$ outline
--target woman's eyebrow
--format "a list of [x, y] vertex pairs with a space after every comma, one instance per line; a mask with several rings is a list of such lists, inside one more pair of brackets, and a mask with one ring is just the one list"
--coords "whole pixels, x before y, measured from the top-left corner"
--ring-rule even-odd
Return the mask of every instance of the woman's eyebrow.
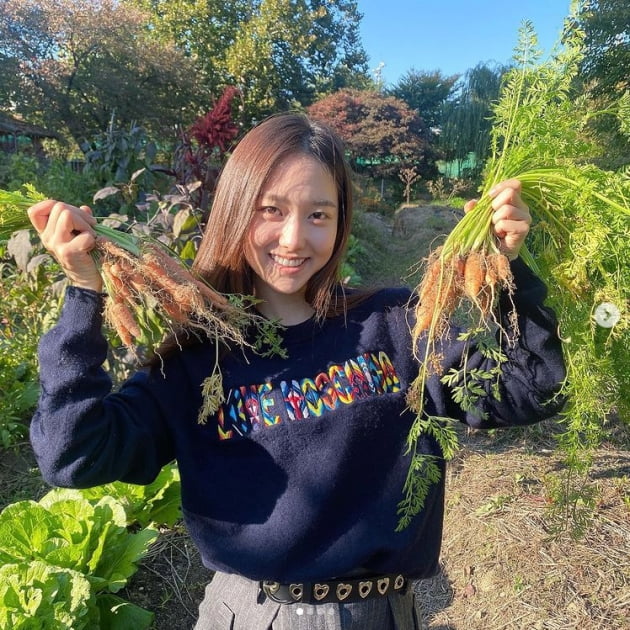
[[[266, 204], [283, 203], [287, 203], [287, 198], [283, 196], [270, 193], [271, 194], [266, 194], [262, 197], [262, 201]], [[310, 206], [324, 207], [328, 207], [337, 208], [337, 202], [330, 199], [322, 198], [324, 199], [315, 199], [309, 202]]]

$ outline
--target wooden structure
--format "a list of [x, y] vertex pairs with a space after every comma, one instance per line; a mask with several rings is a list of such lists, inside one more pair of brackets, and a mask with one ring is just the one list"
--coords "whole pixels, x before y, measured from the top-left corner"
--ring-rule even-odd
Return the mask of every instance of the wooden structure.
[[44, 157], [44, 152], [42, 142], [44, 138], [58, 138], [58, 135], [39, 126], [30, 124], [21, 120], [0, 112], [0, 151], [8, 153], [14, 153], [23, 150], [27, 150], [37, 157]]

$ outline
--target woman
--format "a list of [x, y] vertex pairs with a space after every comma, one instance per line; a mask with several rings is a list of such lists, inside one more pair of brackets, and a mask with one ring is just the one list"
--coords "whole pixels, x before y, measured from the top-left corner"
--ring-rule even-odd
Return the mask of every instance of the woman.
[[[102, 281], [89, 253], [95, 242], [89, 210], [49, 200], [31, 207], [30, 217], [43, 242], [62, 265], [71, 281], [58, 325], [43, 338], [40, 347], [42, 393], [30, 436], [44, 477], [55, 485], [84, 487], [116, 480], [149, 484], [165, 464], [176, 458], [181, 472], [183, 517], [207, 567], [216, 572], [201, 605], [196, 630], [231, 628], [247, 630], [345, 628], [384, 630], [418, 628], [413, 602], [413, 581], [437, 573], [443, 515], [444, 477], [432, 486], [423, 508], [408, 527], [396, 533], [398, 505], [409, 466], [405, 442], [413, 418], [404, 397], [419, 368], [411, 345], [408, 289], [387, 289], [371, 292], [345, 292], [337, 281], [351, 223], [352, 186], [341, 143], [325, 126], [293, 113], [270, 118], [248, 133], [237, 146], [220, 177], [209, 222], [194, 267], [219, 291], [255, 295], [260, 314], [279, 321], [286, 356], [263, 357], [248, 348], [222, 352], [221, 366], [226, 400], [217, 414], [198, 423], [202, 382], [212, 369], [216, 350], [209, 341], [197, 341], [182, 349], [173, 346], [160, 368], [137, 373], [115, 393], [101, 367], [108, 349], [101, 333], [103, 302]], [[510, 179], [494, 189], [494, 230], [503, 250], [510, 259], [516, 287], [512, 299], [518, 311], [520, 334], [517, 344], [506, 347], [500, 401], [488, 395], [479, 402], [488, 419], [460, 410], [436, 376], [427, 385], [426, 406], [433, 415], [454, 417], [480, 428], [532, 423], [555, 414], [558, 404], [551, 402], [565, 374], [554, 315], [542, 305], [546, 289], [517, 257], [531, 222], [529, 212], [519, 195], [520, 183]], [[464, 346], [454, 339], [444, 347], [443, 367], [459, 366]], [[429, 435], [419, 439], [418, 451], [441, 459], [439, 447]], [[471, 351], [467, 365], [490, 368], [489, 360]]]

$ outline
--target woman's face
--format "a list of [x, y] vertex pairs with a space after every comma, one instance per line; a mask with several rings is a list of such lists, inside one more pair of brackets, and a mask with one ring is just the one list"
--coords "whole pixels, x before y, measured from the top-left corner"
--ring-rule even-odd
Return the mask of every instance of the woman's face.
[[266, 316], [280, 319], [285, 324], [295, 324], [309, 317], [314, 312], [305, 299], [306, 286], [310, 278], [325, 265], [332, 256], [336, 237], [339, 211], [337, 189], [332, 175], [322, 164], [310, 156], [299, 154], [289, 157], [278, 165], [262, 190], [250, 224], [245, 251], [245, 256], [255, 275], [254, 284], [257, 298], [263, 300], [258, 309]]

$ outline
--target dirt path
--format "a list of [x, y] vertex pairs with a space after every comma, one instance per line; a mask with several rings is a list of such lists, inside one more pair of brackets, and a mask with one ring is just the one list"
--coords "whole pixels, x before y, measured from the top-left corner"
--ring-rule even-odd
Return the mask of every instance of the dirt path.
[[366, 254], [366, 264], [360, 268], [363, 284], [370, 286], [397, 286], [402, 283], [414, 287], [419, 279], [418, 263], [427, 256], [430, 250], [441, 243], [462, 215], [462, 212], [446, 206], [428, 205], [403, 207], [396, 212], [394, 218], [387, 218], [377, 213], [363, 213], [359, 217], [356, 231], [368, 250]]

